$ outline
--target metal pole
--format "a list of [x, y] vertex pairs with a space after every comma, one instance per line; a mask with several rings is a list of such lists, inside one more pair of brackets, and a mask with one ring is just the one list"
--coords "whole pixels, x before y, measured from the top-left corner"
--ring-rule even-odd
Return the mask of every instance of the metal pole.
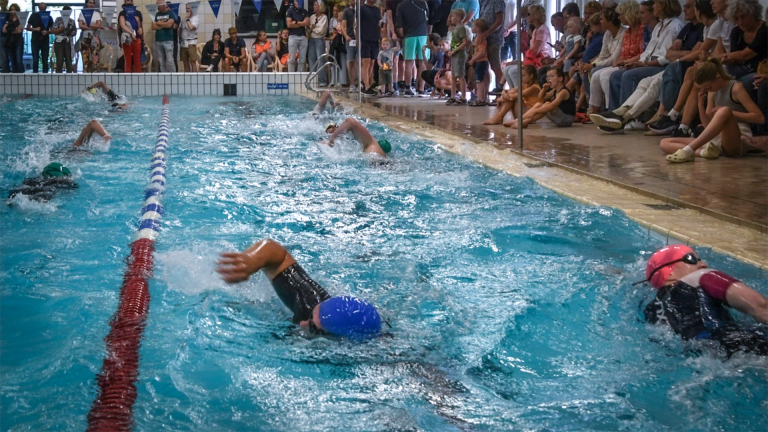
[[[361, 31], [360, 26], [361, 7], [364, 0], [356, 0], [357, 5], [356, 16], [356, 26], [355, 33], [357, 44], [358, 57], [357, 58], [357, 66], [358, 70], [357, 81], [362, 84], [362, 72], [361, 45], [361, 39], [360, 35]], [[358, 88], [358, 102], [361, 103], [362, 101], [362, 88], [361, 84]]]
[[521, 18], [522, 0], [517, 0], [517, 6], [516, 23], [517, 29], [516, 46], [517, 56], [516, 60], [518, 71], [518, 77], [519, 79], [517, 84], [518, 88], [518, 135], [519, 147], [522, 152], [523, 148], [523, 124], [522, 120], [523, 108], [522, 85], [522, 55], [521, 51], [522, 27]]

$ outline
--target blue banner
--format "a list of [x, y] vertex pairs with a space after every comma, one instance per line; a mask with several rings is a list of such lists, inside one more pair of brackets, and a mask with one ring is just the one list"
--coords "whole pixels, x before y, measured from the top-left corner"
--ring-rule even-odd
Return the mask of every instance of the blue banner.
[[38, 16], [39, 15], [41, 19], [43, 24], [43, 28], [45, 29], [49, 27], [50, 19], [50, 12], [48, 11], [42, 11], [38, 12]]
[[94, 9], [83, 9], [81, 12], [87, 26], [90, 26], [91, 24], [92, 17], [94, 12]]
[[177, 25], [179, 24], [180, 17], [179, 16], [179, 11], [180, 3], [170, 3], [169, 6], [175, 16], [175, 20]]
[[252, 0], [252, 1], [257, 12], [261, 13], [262, 4], [262, 0]]
[[1, 29], [4, 25], [6, 21], [7, 17], [7, 13], [5, 12], [0, 12], [0, 27]]
[[209, 3], [216, 19], [218, 17], [218, 13], [221, 5], [221, 0], [209, 0]]

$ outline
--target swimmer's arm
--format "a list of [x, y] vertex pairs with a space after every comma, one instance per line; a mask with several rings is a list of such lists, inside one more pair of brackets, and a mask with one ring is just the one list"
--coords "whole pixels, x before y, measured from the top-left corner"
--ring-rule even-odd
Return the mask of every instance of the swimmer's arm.
[[342, 134], [346, 132], [357, 128], [358, 127], [364, 127], [360, 123], [353, 119], [349, 118], [336, 128], [336, 129], [332, 134], [328, 141], [329, 146], [331, 146], [336, 138]]
[[763, 323], [768, 323], [768, 299], [741, 282], [734, 282], [727, 289], [725, 298], [728, 303], [728, 305], [741, 312], [752, 317], [757, 321]]
[[255, 243], [243, 252], [225, 252], [221, 254], [221, 259], [217, 262], [218, 266], [216, 270], [227, 283], [235, 283], [245, 281], [254, 273], [263, 270], [270, 281], [286, 268], [296, 263], [295, 259], [291, 255], [283, 246], [269, 239], [265, 239]]

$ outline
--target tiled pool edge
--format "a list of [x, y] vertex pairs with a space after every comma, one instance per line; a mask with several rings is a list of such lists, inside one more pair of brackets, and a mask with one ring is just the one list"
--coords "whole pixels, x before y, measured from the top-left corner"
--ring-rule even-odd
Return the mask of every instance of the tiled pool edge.
[[98, 81], [103, 81], [118, 93], [131, 97], [173, 95], [204, 96], [235, 96], [280, 95], [308, 94], [304, 84], [308, 73], [143, 73], [136, 74], [114, 73], [94, 73], [92, 74], [0, 74], [0, 95], [76, 96], [87, 86]]
[[[529, 177], [545, 187], [567, 197], [586, 204], [614, 208], [621, 211], [634, 221], [663, 238], [672, 239], [692, 245], [707, 247], [762, 269], [768, 269], [768, 234], [750, 227], [719, 218], [690, 207], [681, 207], [672, 211], [656, 209], [648, 206], [669, 204], [669, 200], [649, 197], [621, 184], [549, 162], [542, 161], [534, 157], [505, 149], [500, 149], [489, 143], [439, 129], [427, 124], [394, 115], [369, 105], [364, 105], [345, 99], [345, 103], [354, 106], [357, 111], [363, 115], [381, 122], [394, 129], [407, 133], [413, 133], [436, 143], [446, 151], [466, 157], [491, 168], [501, 170], [512, 175]], [[315, 93], [305, 93], [309, 97], [313, 97]], [[681, 226], [680, 221], [685, 221], [686, 227]]]

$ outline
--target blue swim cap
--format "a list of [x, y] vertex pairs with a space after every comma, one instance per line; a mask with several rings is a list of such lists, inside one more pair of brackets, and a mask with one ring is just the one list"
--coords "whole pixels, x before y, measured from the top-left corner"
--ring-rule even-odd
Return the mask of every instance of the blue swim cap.
[[322, 329], [334, 335], [347, 337], [351, 339], [364, 339], [377, 336], [380, 332], [381, 328], [381, 320], [380, 316], [374, 307], [365, 301], [352, 297], [335, 297], [322, 302], [319, 307], [319, 318]]

